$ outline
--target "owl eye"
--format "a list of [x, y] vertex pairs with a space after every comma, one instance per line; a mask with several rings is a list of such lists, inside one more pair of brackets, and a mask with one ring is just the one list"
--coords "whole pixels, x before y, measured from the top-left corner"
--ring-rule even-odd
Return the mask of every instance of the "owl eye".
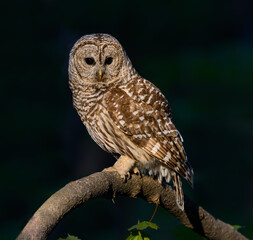
[[89, 65], [94, 65], [95, 64], [95, 60], [92, 58], [85, 58], [85, 62]]
[[113, 58], [111, 57], [107, 57], [105, 60], [105, 65], [109, 65], [113, 62]]

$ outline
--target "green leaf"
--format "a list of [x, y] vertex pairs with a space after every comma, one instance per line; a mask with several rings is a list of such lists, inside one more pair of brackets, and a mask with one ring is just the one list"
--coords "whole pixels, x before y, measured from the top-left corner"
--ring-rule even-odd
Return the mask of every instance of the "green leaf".
[[144, 232], [141, 232], [143, 239], [144, 240], [150, 240], [150, 235]]
[[139, 231], [134, 231], [129, 234], [131, 235], [127, 237], [126, 240], [150, 240], [150, 237], [147, 233]]
[[58, 238], [58, 240], [82, 240], [77, 237], [69, 234], [68, 233], [68, 237], [66, 238]]
[[140, 231], [138, 231], [138, 235], [140, 240], [143, 240], [142, 236]]
[[241, 228], [244, 228], [244, 226], [236, 225], [231, 225], [233, 226], [235, 230], [237, 230]]
[[139, 237], [138, 231], [135, 231], [133, 232], [130, 233], [130, 236], [127, 237], [126, 240], [141, 240], [143, 239]]
[[128, 229], [128, 231], [131, 231], [135, 229], [138, 230], [143, 230], [149, 227], [156, 230], [159, 228], [156, 224], [151, 222], [145, 221], [139, 223], [138, 224], [133, 226]]

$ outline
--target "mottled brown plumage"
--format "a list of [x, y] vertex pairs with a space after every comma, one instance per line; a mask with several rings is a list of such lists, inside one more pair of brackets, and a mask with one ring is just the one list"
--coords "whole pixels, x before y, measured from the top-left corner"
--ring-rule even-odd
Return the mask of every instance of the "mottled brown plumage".
[[166, 99], [159, 89], [147, 80], [143, 78], [136, 72], [121, 45], [116, 39], [107, 34], [94, 34], [90, 35], [86, 35], [77, 41], [70, 53], [69, 69], [70, 87], [73, 93], [73, 101], [76, 109], [91, 136], [97, 143], [100, 147], [116, 156], [118, 160], [110, 170], [118, 171], [123, 178], [130, 170], [137, 169], [143, 172], [147, 171], [151, 175], [156, 176], [161, 183], [164, 178], [167, 183], [172, 179], [175, 188], [177, 204], [183, 211], [184, 207], [182, 185], [180, 176], [184, 177], [192, 186], [193, 182], [193, 170], [189, 164], [182, 144], [183, 140], [180, 134], [172, 122], [171, 111]]

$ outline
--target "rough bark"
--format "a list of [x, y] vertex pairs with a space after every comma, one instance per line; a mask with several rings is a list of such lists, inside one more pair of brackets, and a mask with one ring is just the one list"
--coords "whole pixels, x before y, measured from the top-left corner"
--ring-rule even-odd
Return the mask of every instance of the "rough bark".
[[17, 238], [17, 240], [40, 240], [47, 239], [50, 233], [56, 225], [64, 216], [66, 214], [74, 208], [86, 202], [90, 199], [100, 197], [106, 197], [118, 195], [132, 197], [140, 197], [150, 203], [156, 203], [159, 198], [160, 205], [177, 218], [187, 227], [190, 228], [197, 233], [211, 240], [241, 240], [248, 239], [237, 231], [230, 225], [214, 217], [202, 208], [185, 196], [185, 211], [181, 211], [178, 207], [175, 201], [175, 197], [173, 189], [169, 186], [164, 187], [152, 178], [148, 176], [141, 177], [134, 174], [125, 184], [116, 172], [99, 172], [78, 180], [71, 182], [50, 197], [37, 211], [30, 220]]

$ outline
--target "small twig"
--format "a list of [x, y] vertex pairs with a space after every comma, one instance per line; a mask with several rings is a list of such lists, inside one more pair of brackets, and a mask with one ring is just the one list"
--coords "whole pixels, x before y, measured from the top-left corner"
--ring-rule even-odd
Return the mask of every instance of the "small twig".
[[152, 216], [149, 221], [150, 223], [152, 221], [157, 211], [159, 204], [159, 198], [156, 203], [156, 207], [154, 212]]

